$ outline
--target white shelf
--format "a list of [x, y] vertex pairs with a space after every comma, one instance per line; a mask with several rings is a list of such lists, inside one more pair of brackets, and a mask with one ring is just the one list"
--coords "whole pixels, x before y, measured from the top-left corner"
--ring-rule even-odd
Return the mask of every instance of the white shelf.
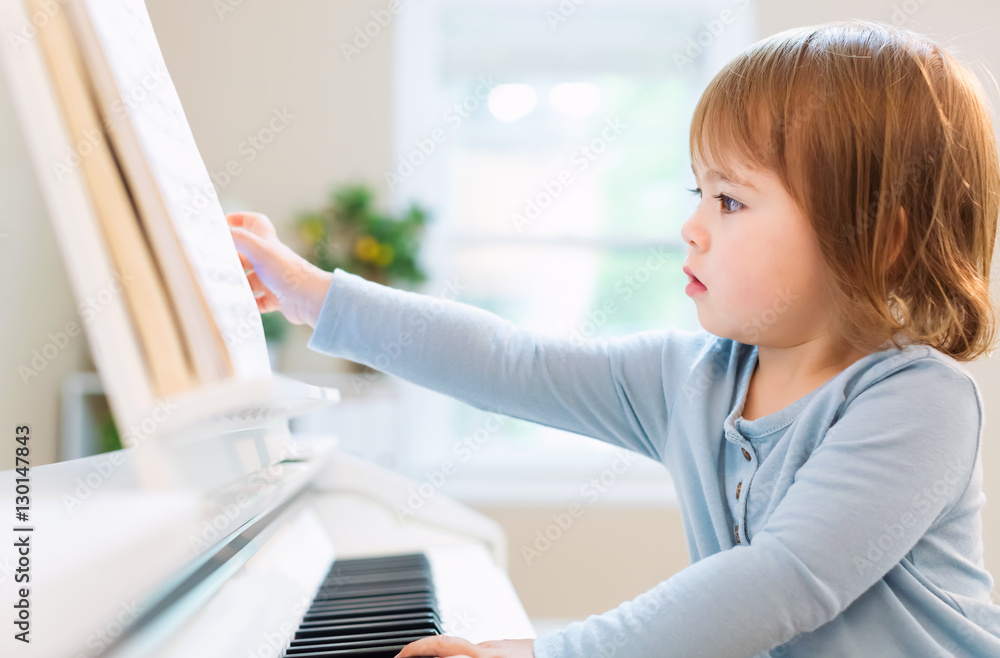
[[245, 381], [235, 380], [207, 385], [158, 401], [156, 406], [164, 410], [165, 420], [159, 421], [151, 416], [156, 428], [154, 434], [159, 437], [168, 437], [195, 430], [200, 434], [213, 434], [238, 430], [262, 424], [275, 419], [285, 420], [336, 404], [340, 401], [340, 391], [336, 388], [311, 385], [280, 374], [272, 374], [272, 378]]
[[[306, 455], [289, 434], [288, 419], [339, 404], [341, 392], [336, 388], [308, 384], [276, 373], [271, 379], [226, 382], [215, 386], [204, 386], [177, 396], [160, 400], [148, 417], [132, 427], [118, 427], [118, 433], [143, 484], [146, 488], [195, 487], [207, 490], [222, 486], [249, 473], [284, 460], [302, 458]], [[95, 450], [95, 428], [86, 397], [106, 395], [97, 373], [76, 373], [64, 382], [63, 405], [66, 424], [63, 439], [64, 459], [84, 457]], [[336, 437], [323, 432], [325, 441], [336, 444]]]

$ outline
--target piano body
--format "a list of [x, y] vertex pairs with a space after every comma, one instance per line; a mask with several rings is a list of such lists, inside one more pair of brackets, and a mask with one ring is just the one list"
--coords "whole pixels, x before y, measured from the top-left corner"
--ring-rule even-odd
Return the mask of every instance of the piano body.
[[[4, 633], [2, 655], [77, 658], [96, 656], [191, 657], [339, 656], [392, 657], [408, 641], [439, 632], [474, 641], [535, 636], [507, 575], [505, 537], [498, 524], [437, 492], [418, 509], [405, 507], [418, 483], [341, 450], [336, 436], [290, 434], [286, 416], [337, 401], [336, 389], [321, 389], [276, 374], [259, 399], [238, 388], [215, 398], [236, 406], [207, 420], [183, 412], [198, 405], [178, 400], [167, 428], [134, 448], [28, 469], [29, 517], [11, 536], [2, 570], [4, 601], [18, 602], [18, 589], [27, 587], [28, 644], [13, 639], [17, 629]], [[17, 471], [0, 472], [3, 509], [13, 510]], [[11, 546], [21, 538], [29, 547], [21, 563], [28, 582], [16, 582], [19, 556]]]

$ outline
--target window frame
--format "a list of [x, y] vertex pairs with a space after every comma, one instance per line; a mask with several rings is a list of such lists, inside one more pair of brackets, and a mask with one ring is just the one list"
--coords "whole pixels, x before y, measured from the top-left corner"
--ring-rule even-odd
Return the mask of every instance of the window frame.
[[[402, 155], [411, 151], [418, 140], [427, 138], [435, 128], [443, 128], [436, 93], [441, 66], [440, 15], [451, 0], [426, 0], [405, 6], [395, 18], [393, 37], [393, 134], [390, 170], [394, 172]], [[503, 459], [460, 470], [441, 487], [442, 492], [466, 503], [483, 505], [556, 506], [579, 500], [579, 485], [614, 458], [610, 445], [606, 451], [583, 449], [569, 461], [565, 454], [544, 450], [532, 455], [531, 469], [526, 474], [515, 450], [505, 455]], [[449, 270], [449, 249], [455, 245], [540, 244], [574, 245], [602, 250], [660, 247], [682, 250], [686, 248], [678, 235], [675, 243], [657, 239], [560, 237], [465, 231], [450, 231], [445, 221], [434, 221], [426, 229], [422, 258], [428, 267], [429, 278], [421, 292], [439, 297], [454, 279]], [[399, 401], [404, 419], [399, 439], [398, 470], [417, 480], [426, 480], [428, 462], [417, 457], [426, 450], [426, 437], [450, 432], [450, 415], [458, 401], [402, 381]], [[621, 477], [619, 483], [597, 501], [597, 505], [609, 505], [677, 507], [676, 491], [664, 466], [643, 457]], [[440, 154], [448, 148], [446, 139], [406, 178], [390, 189], [390, 204], [400, 209], [415, 199], [428, 207], [443, 208], [446, 204], [446, 158]], [[711, 75], [752, 42], [756, 23], [754, 2], [749, 0], [735, 22], [727, 24], [725, 36], [704, 50], [705, 68]], [[709, 17], [721, 17], [724, 11], [736, 12], [737, 0], [670, 0], [656, 3], [687, 7]], [[546, 11], [558, 9], [553, 2], [522, 0], [516, 4], [536, 4], [541, 18]], [[653, 4], [653, 0], [632, 0], [620, 3], [591, 0], [594, 4]], [[494, 0], [462, 0], [462, 5], [497, 4]]]

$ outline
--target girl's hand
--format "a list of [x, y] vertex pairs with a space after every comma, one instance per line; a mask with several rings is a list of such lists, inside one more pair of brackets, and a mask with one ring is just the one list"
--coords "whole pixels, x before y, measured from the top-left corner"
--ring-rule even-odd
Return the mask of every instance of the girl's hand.
[[332, 273], [326, 272], [308, 262], [279, 240], [273, 225], [265, 215], [253, 212], [239, 212], [226, 215], [232, 236], [252, 290], [257, 300], [258, 309], [262, 313], [280, 310], [289, 321], [295, 324], [308, 324], [314, 328], [332, 278]]
[[395, 658], [430, 656], [438, 658], [534, 658], [533, 647], [534, 639], [503, 640], [491, 641], [474, 644], [463, 639], [445, 635], [434, 635], [417, 640], [406, 645]]

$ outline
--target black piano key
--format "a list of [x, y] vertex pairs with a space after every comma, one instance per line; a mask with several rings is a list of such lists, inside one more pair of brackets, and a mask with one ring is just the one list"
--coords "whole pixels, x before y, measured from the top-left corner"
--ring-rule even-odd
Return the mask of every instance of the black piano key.
[[326, 622], [344, 619], [355, 619], [363, 615], [389, 615], [404, 612], [418, 612], [436, 615], [436, 607], [426, 604], [396, 604], [396, 605], [373, 607], [367, 607], [360, 609], [353, 609], [325, 611], [319, 611], [306, 614], [302, 621], [303, 625], [322, 621]]
[[[307, 650], [308, 648], [322, 645], [326, 646], [348, 642], [365, 641], [370, 643], [399, 640], [400, 638], [414, 635], [413, 631], [394, 630], [372, 633], [363, 633], [351, 635], [345, 635], [335, 639], [321, 637], [292, 640], [289, 645], [289, 649]], [[433, 631], [420, 636], [423, 637], [433, 634]]]
[[290, 658], [308, 658], [316, 656], [362, 656], [366, 658], [391, 658], [406, 645], [420, 638], [443, 633], [430, 565], [424, 553], [344, 559], [335, 561], [322, 581], [312, 603], [284, 654]]
[[379, 605], [375, 602], [355, 607], [316, 608], [307, 610], [301, 622], [309, 622], [322, 619], [328, 619], [349, 618], [355, 616], [372, 616], [382, 614], [400, 614], [408, 611], [419, 612], [435, 612], [439, 609], [435, 602], [424, 600], [418, 601]]
[[419, 629], [415, 631], [397, 632], [385, 632], [368, 635], [347, 636], [335, 640], [325, 639], [295, 640], [291, 643], [286, 651], [286, 655], [290, 656], [302, 653], [357, 647], [383, 646], [382, 647], [396, 646], [402, 648], [400, 643], [404, 643], [435, 634], [427, 629]]
[[426, 578], [427, 574], [421, 567], [408, 567], [404, 569], [386, 569], [375, 571], [374, 568], [361, 571], [355, 570], [332, 570], [327, 574], [326, 579], [332, 582], [341, 579], [372, 580], [398, 578]]
[[295, 639], [310, 637], [334, 637], [352, 632], [358, 632], [369, 631], [374, 632], [386, 630], [423, 628], [434, 625], [435, 621], [432, 615], [423, 615], [425, 616], [385, 621], [374, 621], [358, 623], [344, 623], [302, 628], [294, 634]]
[[320, 650], [322, 651], [295, 654], [295, 658], [319, 658], [323, 657], [328, 658], [360, 656], [364, 658], [394, 658], [404, 646], [410, 642], [420, 638], [415, 636], [413, 640], [409, 640], [396, 645], [384, 647], [380, 646], [340, 649]]
[[390, 595], [407, 594], [427, 594], [429, 590], [425, 587], [416, 588], [411, 586], [402, 585], [395, 587], [391, 586], [381, 587], [375, 587], [364, 589], [353, 589], [342, 591], [341, 596], [334, 596], [328, 595], [315, 600], [322, 602], [354, 597], [359, 598], [370, 598]]
[[358, 616], [339, 616], [329, 619], [317, 619], [306, 621], [300, 624], [300, 630], [312, 629], [319, 626], [328, 627], [366, 623], [391, 623], [395, 621], [402, 622], [417, 619], [437, 618], [436, 612], [431, 610], [419, 611], [405, 610], [401, 611], [371, 614], [365, 614]]
[[366, 597], [340, 599], [324, 602], [318, 602], [310, 606], [310, 611], [323, 612], [335, 612], [341, 610], [362, 610], [372, 608], [378, 608], [394, 606], [415, 606], [424, 605], [437, 606], [434, 598], [425, 594], [415, 595], [398, 595], [374, 598]]
[[410, 605], [414, 606], [425, 605], [437, 607], [436, 597], [425, 594], [417, 595], [393, 595], [381, 597], [355, 597], [317, 602], [311, 605], [306, 614], [344, 610], [360, 610], [387, 605]]

